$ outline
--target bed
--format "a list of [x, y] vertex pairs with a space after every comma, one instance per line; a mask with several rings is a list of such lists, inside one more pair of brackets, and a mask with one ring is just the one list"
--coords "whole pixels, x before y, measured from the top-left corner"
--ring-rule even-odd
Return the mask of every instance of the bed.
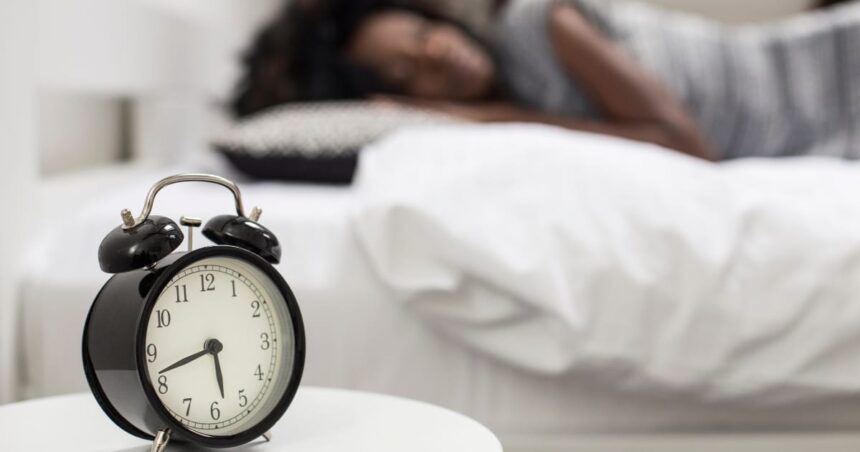
[[[714, 450], [766, 450], [769, 446], [781, 450], [847, 450], [860, 444], [860, 439], [849, 434], [832, 436], [833, 432], [854, 432], [860, 425], [860, 399], [851, 388], [790, 397], [703, 396], [692, 389], [668, 390], [655, 386], [621, 385], [606, 376], [619, 370], [585, 366], [556, 375], [529, 370], [487, 350], [413, 308], [385, 272], [380, 272], [380, 255], [367, 250], [368, 220], [356, 227], [369, 205], [366, 198], [373, 187], [360, 180], [357, 187], [347, 188], [242, 181], [245, 202], [263, 207], [262, 223], [272, 229], [282, 241], [284, 258], [279, 267], [296, 292], [305, 318], [309, 346], [304, 384], [367, 390], [403, 396], [438, 404], [474, 417], [499, 435], [509, 450], [623, 450], [650, 445], [658, 450], [680, 450], [709, 443]], [[118, 223], [121, 208], [137, 210], [150, 184], [166, 174], [189, 170], [230, 171], [201, 164], [182, 168], [132, 169], [120, 174], [110, 171], [92, 173], [82, 180], [67, 180], [46, 190], [47, 210], [60, 218], [45, 217], [45, 225], [62, 221], [63, 228], [49, 227], [31, 248], [20, 289], [21, 383], [30, 397], [86, 391], [79, 355], [80, 331], [91, 300], [108, 276], [99, 271], [95, 254], [102, 236]], [[207, 217], [230, 210], [231, 202], [224, 193], [210, 187], [194, 185], [167, 189], [159, 198], [154, 211], [176, 218], [182, 215]], [[394, 137], [373, 150], [365, 171], [379, 171], [381, 159], [409, 142], [420, 162], [426, 150], [440, 144], [432, 140], [472, 132], [451, 129], [444, 134], [421, 132]], [[524, 141], [557, 133], [541, 129], [525, 132]], [[488, 136], [504, 141], [511, 136], [491, 130]], [[631, 147], [629, 143], [600, 141], [600, 145]], [[410, 198], [395, 198], [407, 212]], [[720, 437], [720, 433], [744, 433], [750, 436]], [[458, 303], [456, 296], [446, 296], [447, 303]], [[563, 139], [591, 140], [580, 135]], [[415, 177], [404, 167], [403, 177]]]

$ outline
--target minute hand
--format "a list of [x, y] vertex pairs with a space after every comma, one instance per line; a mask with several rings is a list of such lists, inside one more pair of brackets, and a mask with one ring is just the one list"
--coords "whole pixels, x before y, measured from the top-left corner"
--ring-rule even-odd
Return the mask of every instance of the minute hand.
[[160, 375], [169, 371], [185, 365], [209, 353], [207, 349], [201, 351], [189, 356], [184, 358], [158, 372]]

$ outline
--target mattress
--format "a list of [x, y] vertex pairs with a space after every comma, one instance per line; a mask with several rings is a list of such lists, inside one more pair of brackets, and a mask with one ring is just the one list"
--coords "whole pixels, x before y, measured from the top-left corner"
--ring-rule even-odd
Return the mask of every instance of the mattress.
[[[736, 431], [815, 431], [848, 430], [860, 427], [860, 397], [816, 401], [787, 406], [750, 406], [742, 401], [707, 401], [693, 394], [642, 392], [610, 386], [600, 374], [575, 372], [559, 377], [542, 376], [509, 366], [470, 349], [430, 326], [404, 307], [373, 272], [349, 220], [358, 201], [354, 192], [348, 189], [265, 183], [242, 184], [245, 205], [263, 208], [261, 222], [275, 232], [283, 244], [283, 259], [279, 268], [297, 295], [305, 319], [308, 346], [304, 384], [373, 391], [431, 402], [471, 416], [495, 431], [502, 439], [610, 433], [652, 433]], [[75, 206], [62, 212], [62, 228], [51, 224], [32, 247], [20, 289], [22, 381], [29, 397], [87, 391], [80, 360], [80, 339], [84, 318], [94, 295], [109, 276], [99, 271], [95, 253], [103, 236], [120, 222], [119, 211], [126, 207], [138, 213], [150, 184], [172, 171], [135, 172], [110, 184], [88, 179], [87, 185], [99, 193], [85, 196], [71, 186], [62, 186], [48, 194], [53, 206]], [[233, 205], [228, 192], [218, 187], [188, 184], [163, 190], [156, 201], [154, 213], [170, 216], [191, 215], [205, 218], [230, 211]]]

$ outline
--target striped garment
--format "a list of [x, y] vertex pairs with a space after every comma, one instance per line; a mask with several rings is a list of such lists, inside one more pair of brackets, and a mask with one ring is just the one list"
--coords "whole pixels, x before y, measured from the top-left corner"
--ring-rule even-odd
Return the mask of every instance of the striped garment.
[[[780, 22], [738, 27], [725, 26], [698, 16], [667, 11], [637, 3], [613, 3], [588, 0], [561, 0], [570, 2], [656, 76], [686, 105], [724, 159], [755, 156], [823, 155], [860, 159], [860, 1], [829, 9], [806, 13]], [[585, 117], [599, 117], [599, 111], [559, 64], [549, 37], [548, 22], [550, 6], [557, 0], [512, 0], [500, 17], [494, 40], [503, 76], [513, 96], [526, 105], [554, 114]]]

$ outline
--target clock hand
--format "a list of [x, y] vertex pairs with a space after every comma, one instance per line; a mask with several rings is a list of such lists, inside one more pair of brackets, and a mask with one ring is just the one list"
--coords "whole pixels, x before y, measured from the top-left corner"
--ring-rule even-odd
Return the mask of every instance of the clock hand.
[[223, 349], [221, 342], [216, 339], [211, 339], [206, 341], [205, 346], [206, 350], [213, 355], [215, 367], [216, 378], [222, 398], [224, 398], [223, 377], [221, 369], [220, 362], [218, 355]]
[[220, 364], [219, 359], [217, 354], [213, 354], [215, 366], [216, 377], [222, 398], [224, 398], [224, 393], [223, 378]]
[[224, 398], [223, 376], [218, 355], [223, 348], [223, 345], [216, 339], [209, 339], [204, 344], [204, 350], [191, 355], [182, 359], [160, 371], [159, 375], [185, 365], [207, 354], [212, 354], [215, 365], [216, 378], [222, 398]]
[[201, 351], [189, 356], [184, 358], [169, 366], [161, 370], [159, 373], [160, 375], [169, 371], [185, 365], [211, 352], [207, 348]]

